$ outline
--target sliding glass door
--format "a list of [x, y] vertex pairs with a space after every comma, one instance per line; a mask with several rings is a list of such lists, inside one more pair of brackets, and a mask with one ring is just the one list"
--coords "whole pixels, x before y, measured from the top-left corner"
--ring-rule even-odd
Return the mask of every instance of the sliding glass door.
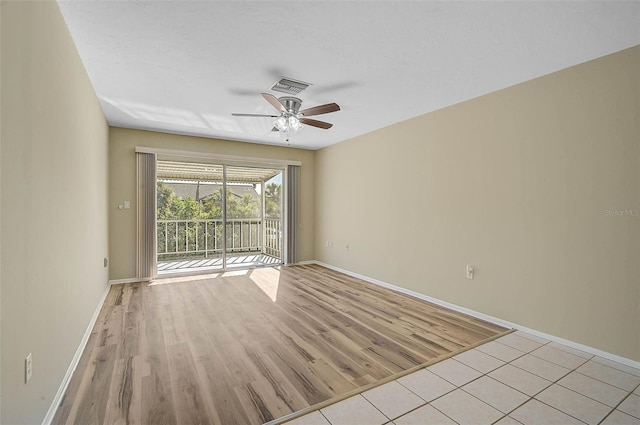
[[244, 267], [252, 267], [282, 263], [283, 225], [283, 170], [279, 169], [158, 160], [157, 169], [157, 251], [158, 275], [181, 273], [196, 273]]

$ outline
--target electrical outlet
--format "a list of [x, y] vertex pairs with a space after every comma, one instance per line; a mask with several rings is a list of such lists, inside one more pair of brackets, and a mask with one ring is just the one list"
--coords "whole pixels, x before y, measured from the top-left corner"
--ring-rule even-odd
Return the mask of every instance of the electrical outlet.
[[25, 359], [25, 383], [29, 382], [32, 376], [32, 353], [29, 353]]

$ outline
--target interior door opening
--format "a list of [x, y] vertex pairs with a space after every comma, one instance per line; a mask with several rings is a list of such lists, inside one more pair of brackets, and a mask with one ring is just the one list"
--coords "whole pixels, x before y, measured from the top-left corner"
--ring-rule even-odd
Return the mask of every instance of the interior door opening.
[[157, 231], [157, 276], [163, 276], [180, 273], [196, 273], [253, 267], [279, 265], [283, 263], [283, 218], [284, 212], [283, 169], [252, 167], [157, 160], [157, 201], [156, 227]]

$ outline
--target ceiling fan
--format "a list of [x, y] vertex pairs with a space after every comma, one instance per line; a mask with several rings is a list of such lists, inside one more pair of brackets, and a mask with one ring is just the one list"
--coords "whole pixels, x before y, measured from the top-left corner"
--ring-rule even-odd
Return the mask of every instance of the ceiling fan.
[[300, 107], [302, 103], [301, 99], [291, 96], [286, 96], [278, 98], [268, 93], [262, 93], [262, 96], [276, 109], [281, 113], [279, 115], [259, 114], [249, 114], [233, 113], [232, 116], [255, 117], [265, 117], [276, 118], [272, 131], [280, 131], [285, 133], [288, 141], [289, 132], [292, 131], [295, 133], [301, 130], [303, 124], [319, 128], [326, 129], [332, 128], [333, 124], [326, 122], [308, 118], [307, 117], [339, 111], [340, 107], [335, 103], [330, 103], [309, 108], [299, 111]]

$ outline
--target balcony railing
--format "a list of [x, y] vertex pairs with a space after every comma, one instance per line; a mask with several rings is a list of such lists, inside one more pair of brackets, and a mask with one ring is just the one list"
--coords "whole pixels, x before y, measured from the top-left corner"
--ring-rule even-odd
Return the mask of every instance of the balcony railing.
[[[220, 255], [223, 251], [224, 224], [222, 219], [195, 219], [191, 220], [157, 220], [157, 252], [159, 260], [200, 257], [207, 258]], [[240, 252], [261, 252], [281, 259], [281, 253], [282, 235], [280, 219], [264, 219], [264, 225], [259, 217], [249, 219], [231, 219], [226, 221], [226, 247], [227, 253]]]

